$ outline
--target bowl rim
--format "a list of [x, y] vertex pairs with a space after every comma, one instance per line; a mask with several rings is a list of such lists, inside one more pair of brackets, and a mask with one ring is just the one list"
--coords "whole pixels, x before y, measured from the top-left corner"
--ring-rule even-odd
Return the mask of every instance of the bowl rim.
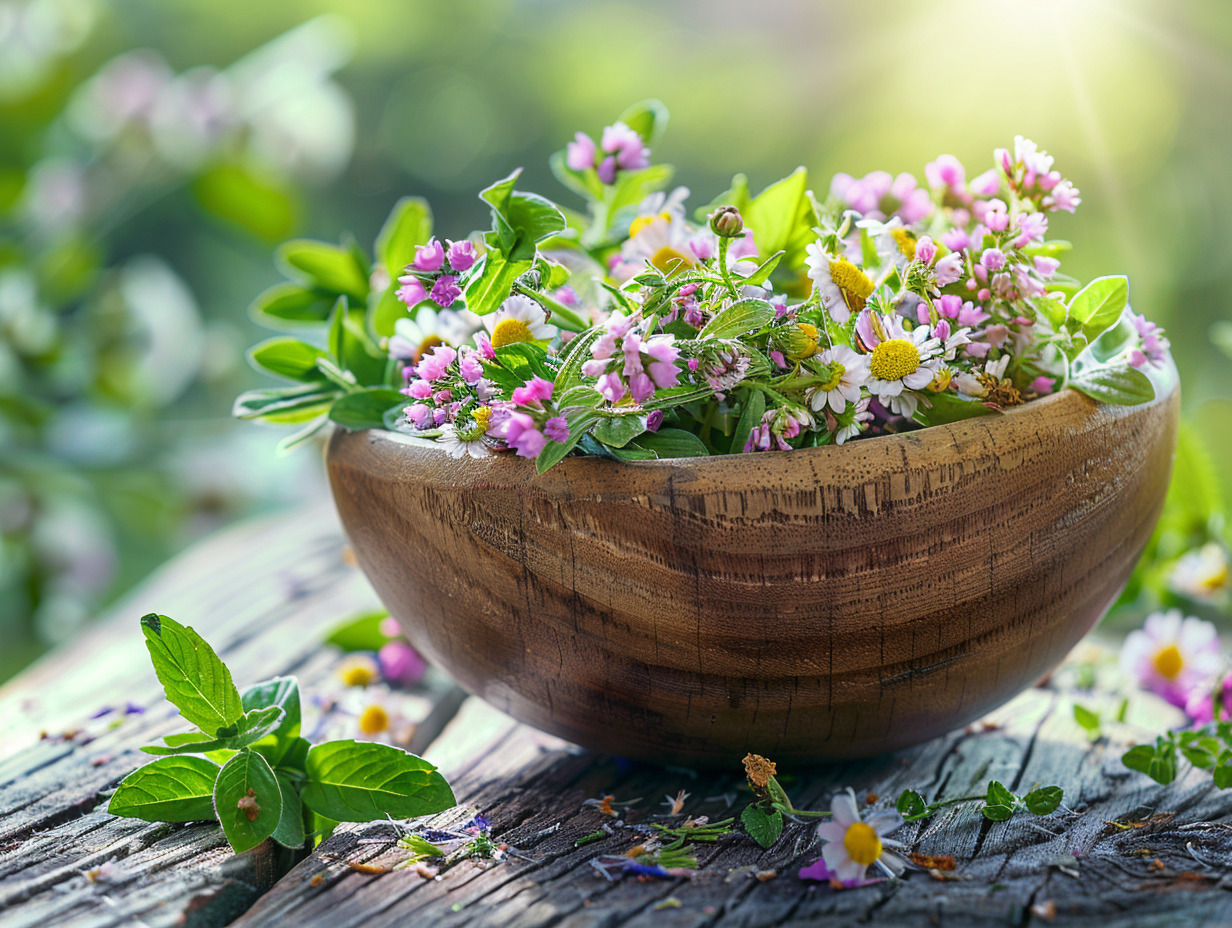
[[[1156, 394], [1150, 401], [1133, 405], [1111, 404], [1096, 400], [1071, 387], [1008, 409], [904, 432], [862, 438], [849, 444], [793, 449], [781, 466], [830, 456], [843, 458], [854, 464], [862, 451], [865, 455], [876, 454], [893, 444], [908, 444], [922, 451], [932, 446], [953, 445], [957, 437], [969, 434], [973, 426], [985, 431], [993, 428], [1004, 429], [1026, 416], [1049, 414], [1055, 417], [1067, 414], [1085, 418], [1101, 413], [1117, 418], [1129, 416], [1172, 401], [1179, 392], [1179, 375], [1170, 357], [1167, 365], [1150, 376]], [[738, 454], [715, 454], [706, 456], [663, 458], [630, 461], [589, 455], [567, 456], [551, 468], [551, 473], [583, 461], [594, 466], [630, 467], [640, 470], [672, 470], [684, 467], [734, 467], [765, 456]], [[446, 455], [444, 447], [434, 440], [387, 429], [370, 429], [352, 433], [357, 435], [368, 433], [390, 443]], [[496, 460], [517, 460], [513, 454], [495, 453], [475, 460], [467, 456], [450, 459], [457, 464], [487, 465]], [[351, 433], [340, 426], [335, 426], [335, 438]], [[533, 461], [522, 458], [532, 469]]]

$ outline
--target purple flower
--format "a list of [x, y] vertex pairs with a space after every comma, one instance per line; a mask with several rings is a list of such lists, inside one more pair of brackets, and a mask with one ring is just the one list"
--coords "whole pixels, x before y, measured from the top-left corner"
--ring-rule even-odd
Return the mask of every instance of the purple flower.
[[430, 407], [423, 403], [416, 403], [406, 408], [405, 412], [407, 416], [412, 422], [416, 429], [422, 430], [430, 428], [433, 422], [433, 411]]
[[664, 419], [664, 413], [662, 409], [651, 410], [647, 417], [646, 427], [649, 432], [657, 432], [661, 426]]
[[456, 242], [450, 242], [447, 254], [447, 259], [450, 266], [455, 272], [465, 272], [474, 264], [478, 257], [473, 243], [467, 240]]
[[377, 659], [383, 677], [390, 683], [402, 686], [413, 686], [423, 678], [427, 666], [423, 657], [408, 643], [402, 640], [387, 642], [378, 652]]
[[430, 295], [432, 300], [442, 307], [449, 307], [463, 292], [457, 284], [457, 276], [443, 275], [434, 284]]
[[569, 437], [569, 430], [567, 420], [562, 416], [555, 416], [546, 420], [544, 424], [543, 431], [544, 435], [550, 440], [561, 443], [566, 442]]
[[1043, 375], [1039, 375], [1032, 381], [1030, 389], [1038, 395], [1048, 395], [1054, 391], [1056, 380]]
[[[1185, 705], [1185, 711], [1196, 724], [1207, 724], [1217, 721], [1232, 721], [1232, 672], [1228, 672], [1213, 686], [1194, 689]], [[1216, 698], [1219, 703], [1218, 719], [1216, 717]]]
[[1158, 326], [1144, 317], [1131, 311], [1128, 317], [1138, 336], [1140, 345], [1131, 351], [1130, 362], [1134, 367], [1140, 368], [1148, 364], [1158, 367], [1165, 363], [1170, 343]]
[[530, 381], [521, 386], [514, 389], [512, 393], [512, 400], [516, 405], [523, 406], [537, 405], [542, 401], [551, 399], [553, 391], [553, 383], [537, 376], [533, 376]]
[[411, 272], [397, 278], [400, 286], [396, 294], [398, 299], [409, 307], [414, 307], [429, 297], [419, 278]]
[[1157, 612], [1148, 616], [1142, 630], [1131, 632], [1122, 646], [1120, 661], [1123, 672], [1176, 706], [1184, 707], [1196, 689], [1206, 685], [1220, 670], [1223, 662], [1219, 640], [1214, 625], [1194, 617], [1185, 617], [1178, 608], [1165, 613]]
[[597, 171], [600, 181], [604, 184], [609, 185], [614, 183], [618, 167], [616, 156], [610, 156], [605, 158], [598, 166]]
[[965, 169], [961, 162], [954, 156], [949, 154], [942, 154], [934, 161], [926, 164], [924, 171], [927, 182], [933, 189], [940, 189], [947, 188], [957, 192], [961, 190], [965, 180]]
[[460, 356], [459, 370], [464, 382], [473, 385], [479, 382], [483, 374], [483, 367], [477, 349], [463, 349]]
[[403, 389], [403, 393], [415, 399], [422, 400], [428, 399], [432, 395], [433, 389], [432, 384], [428, 381], [419, 378]]
[[651, 337], [646, 344], [646, 353], [653, 359], [646, 369], [658, 389], [667, 389], [677, 385], [680, 371], [675, 362], [679, 355], [679, 349], [674, 345], [675, 337], [671, 334]]
[[1005, 267], [1006, 262], [1006, 258], [1004, 254], [1000, 249], [994, 248], [984, 249], [979, 260], [980, 265], [989, 270], [999, 270]]
[[596, 148], [594, 140], [587, 134], [579, 131], [575, 134], [574, 141], [568, 143], [566, 147], [565, 163], [568, 168], [577, 171], [584, 171], [595, 166]]
[[411, 267], [417, 270], [427, 272], [434, 272], [440, 270], [444, 264], [445, 256], [444, 248], [434, 236], [426, 244], [417, 246], [415, 254]]

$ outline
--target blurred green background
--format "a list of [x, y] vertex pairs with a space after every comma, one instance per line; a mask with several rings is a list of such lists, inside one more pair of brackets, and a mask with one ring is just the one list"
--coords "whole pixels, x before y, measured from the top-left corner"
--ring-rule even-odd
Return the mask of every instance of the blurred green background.
[[[0, 0], [0, 641], [0, 680], [73, 632], [112, 599], [201, 534], [244, 515], [326, 495], [320, 460], [311, 450], [277, 457], [277, 433], [229, 420], [232, 398], [262, 380], [245, 365], [242, 351], [260, 335], [246, 315], [251, 297], [280, 278], [270, 259], [274, 243], [291, 235], [372, 240], [395, 197], [414, 192], [432, 200], [440, 233], [456, 239], [487, 222], [477, 189], [524, 164], [526, 188], [558, 195], [545, 160], [579, 128], [594, 134], [630, 103], [652, 95], [667, 102], [673, 122], [653, 158], [675, 164], [696, 205], [706, 202], [740, 170], [759, 188], [804, 163], [816, 176], [881, 169], [915, 172], [942, 151], [958, 155], [974, 175], [1019, 133], [1040, 142], [1083, 190], [1079, 215], [1057, 219], [1051, 232], [1078, 244], [1065, 269], [1079, 278], [1128, 272], [1134, 306], [1168, 328], [1184, 384], [1187, 422], [1180, 474], [1153, 556], [1124, 599], [1124, 617], [1171, 597], [1167, 575], [1178, 554], [1212, 540], [1226, 552], [1223, 500], [1232, 498], [1232, 359], [1232, 238], [1227, 232], [1232, 205], [1232, 7], [1226, 0], [954, 0], [946, 4], [703, 0], [587, 3], [564, 0], [280, 0]], [[1228, 608], [1225, 587], [1186, 605], [1211, 614]]]

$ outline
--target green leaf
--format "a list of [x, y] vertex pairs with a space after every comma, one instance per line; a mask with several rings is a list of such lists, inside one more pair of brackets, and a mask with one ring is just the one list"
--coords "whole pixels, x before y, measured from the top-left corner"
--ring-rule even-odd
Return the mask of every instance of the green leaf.
[[1063, 798], [1063, 791], [1059, 786], [1052, 785], [1037, 788], [1029, 792], [1023, 797], [1023, 801], [1028, 811], [1033, 815], [1040, 816], [1050, 814], [1058, 808]]
[[1218, 789], [1226, 789], [1232, 786], [1232, 750], [1225, 750], [1220, 753], [1215, 767], [1212, 772], [1214, 784]]
[[306, 840], [302, 802], [294, 783], [283, 772], [275, 771], [275, 777], [280, 791], [281, 811], [278, 823], [272, 835], [273, 839], [279, 844], [290, 849], [301, 849]]
[[[331, 316], [328, 338], [329, 353], [342, 369], [350, 372], [360, 386], [383, 386], [389, 358], [374, 344], [367, 331], [364, 311], [356, 309], [350, 309], [344, 299], [340, 298]], [[322, 368], [321, 359], [317, 359], [318, 368]]]
[[743, 452], [745, 445], [752, 430], [760, 421], [765, 411], [765, 396], [761, 390], [752, 387], [748, 387], [743, 390], [743, 408], [734, 431], [730, 448], [730, 453], [735, 454]]
[[775, 318], [775, 308], [767, 301], [755, 298], [746, 298], [733, 303], [718, 313], [699, 333], [698, 338], [732, 339], [760, 329]]
[[510, 294], [512, 286], [519, 276], [531, 267], [532, 262], [528, 260], [511, 261], [500, 253], [489, 251], [475, 267], [479, 270], [471, 276], [466, 286], [464, 297], [467, 309], [481, 316], [493, 313]]
[[330, 420], [352, 431], [368, 429], [383, 429], [385, 425], [384, 414], [391, 409], [407, 405], [408, 399], [397, 391], [389, 388], [374, 387], [347, 394], [341, 397], [331, 406], [329, 414]]
[[1160, 784], [1167, 785], [1175, 780], [1177, 770], [1175, 744], [1162, 736], [1157, 738], [1156, 745], [1138, 745], [1129, 749], [1122, 757], [1123, 764], [1128, 768], [1145, 774]]
[[994, 821], [1005, 821], [1012, 817], [1014, 811], [1012, 806], [996, 804], [987, 804], [982, 809], [982, 814], [988, 819]]
[[653, 433], [647, 432], [636, 438], [631, 445], [653, 453], [654, 458], [663, 459], [709, 456], [710, 452], [698, 436], [684, 429], [662, 428]]
[[337, 626], [325, 637], [324, 642], [335, 646], [348, 653], [358, 651], [377, 651], [392, 639], [381, 630], [384, 623], [390, 616], [386, 610], [376, 610], [358, 615]]
[[299, 239], [287, 242], [278, 249], [277, 258], [285, 267], [289, 276], [301, 275], [317, 288], [328, 293], [348, 296], [360, 303], [366, 302], [369, 293], [368, 268], [363, 265], [353, 249], [314, 240]]
[[433, 218], [430, 207], [426, 200], [418, 197], [404, 197], [396, 203], [376, 239], [376, 255], [389, 274], [392, 287], [396, 287], [397, 278], [414, 259], [416, 247], [427, 243], [432, 234]]
[[783, 260], [789, 268], [802, 263], [806, 245], [815, 238], [812, 229], [819, 221], [812, 199], [808, 193], [808, 180], [806, 168], [799, 167], [789, 176], [769, 186], [754, 198], [742, 212], [746, 227], [753, 231], [759, 252], [768, 255], [781, 251], [785, 253]]
[[1154, 399], [1155, 391], [1150, 379], [1140, 371], [1129, 366], [1101, 366], [1078, 371], [1069, 382], [1069, 386], [1100, 402], [1117, 405], [1137, 405]]
[[440, 812], [455, 805], [455, 799], [447, 783], [435, 767], [422, 759], [389, 745], [349, 741], [325, 742], [311, 747], [306, 762], [307, 782], [302, 793], [303, 803], [316, 812], [338, 821], [368, 822], [389, 816], [400, 819]]
[[669, 119], [668, 108], [658, 99], [647, 99], [632, 105], [621, 114], [618, 121], [623, 122], [640, 135], [647, 146], [652, 146], [660, 139], [666, 129]]
[[616, 448], [622, 448], [635, 438], [646, 430], [646, 414], [631, 414], [615, 417], [603, 418], [593, 427], [592, 434], [596, 439], [606, 445]]
[[[272, 769], [262, 755], [249, 751], [241, 751], [229, 760], [220, 770], [214, 790], [214, 806], [216, 815], [231, 846], [237, 854], [255, 847], [275, 832], [281, 818], [282, 808], [281, 791]], [[257, 803], [250, 812], [240, 807], [241, 801]]]
[[896, 802], [896, 808], [906, 821], [917, 820], [924, 817], [928, 814], [928, 806], [922, 795], [918, 792], [913, 790], [905, 790], [899, 796]]
[[994, 821], [1003, 821], [1009, 819], [1012, 815], [1018, 798], [999, 781], [993, 780], [989, 783], [985, 799], [986, 804], [982, 810], [985, 817]]
[[[561, 410], [569, 428], [569, 438], [564, 442], [549, 441], [536, 460], [537, 473], [542, 474], [564, 458], [581, 440], [598, 420], [590, 405], [575, 405]], [[601, 399], [596, 392], [594, 395], [597, 399]]]
[[250, 306], [250, 315], [257, 321], [263, 323], [318, 324], [326, 321], [336, 298], [333, 294], [324, 293], [292, 283], [284, 282], [271, 287], [258, 296]]
[[208, 734], [214, 734], [220, 729], [238, 720], [244, 713], [241, 699], [228, 669], [211, 648], [192, 628], [183, 626], [166, 616], [148, 614], [140, 620], [157, 677], [164, 688], [167, 698], [177, 707], [184, 718]]
[[246, 712], [237, 722], [219, 728], [215, 738], [178, 742], [173, 746], [147, 745], [143, 749], [147, 754], [166, 755], [192, 753], [206, 753], [223, 750], [237, 750], [256, 743], [279, 728], [284, 718], [284, 709], [274, 706]]
[[1071, 320], [1079, 324], [1088, 341], [1092, 341], [1101, 333], [1119, 319], [1129, 300], [1129, 280], [1123, 276], [1099, 277], [1090, 282], [1071, 298], [1068, 307], [1068, 314]]
[[745, 278], [740, 278], [740, 282], [745, 286], [753, 286], [765, 283], [786, 253], [782, 251], [778, 251], [761, 263], [752, 274]]
[[325, 356], [325, 352], [320, 348], [296, 338], [284, 336], [267, 340], [253, 347], [248, 353], [249, 361], [255, 366], [275, 375], [298, 381], [320, 381], [322, 377], [316, 363], [318, 358]]
[[756, 805], [748, 805], [741, 814], [741, 821], [749, 835], [761, 846], [768, 849], [776, 843], [783, 831], [783, 815], [777, 810], [770, 813], [765, 812]]
[[567, 228], [565, 218], [557, 206], [545, 198], [536, 194], [518, 192], [512, 189], [521, 172], [520, 167], [508, 176], [481, 191], [480, 198], [491, 206], [496, 240], [495, 244], [509, 261], [516, 262], [530, 261], [536, 254], [535, 243]]
[[213, 789], [220, 767], [204, 758], [187, 756], [162, 758], [137, 769], [124, 778], [111, 798], [107, 809], [110, 814], [156, 822], [179, 822], [208, 821], [214, 819]]
[[298, 223], [299, 205], [292, 189], [282, 183], [271, 183], [264, 177], [237, 165], [222, 165], [199, 176], [193, 184], [193, 193], [204, 208], [215, 215], [244, 228], [268, 242], [275, 242], [289, 235]]
[[998, 413], [997, 409], [979, 400], [948, 392], [928, 395], [931, 406], [925, 408], [921, 403], [914, 418], [926, 425], [938, 425]]
[[566, 163], [566, 151], [560, 150], [552, 154], [549, 159], [549, 166], [553, 174], [561, 184], [585, 199], [592, 201], [600, 199], [604, 193], [604, 186], [599, 180], [595, 170], [577, 171], [568, 167]]
[[278, 725], [264, 737], [252, 743], [252, 749], [262, 753], [272, 765], [277, 766], [300, 737], [302, 721], [300, 693], [297, 679], [293, 676], [278, 676], [251, 686], [242, 695], [242, 703], [248, 712], [277, 707], [284, 712]]
[[1073, 706], [1073, 716], [1077, 724], [1089, 733], [1099, 733], [1101, 729], [1101, 722], [1098, 714], [1076, 703]]
[[339, 822], [309, 810], [306, 815], [311, 819], [311, 831], [312, 845], [314, 849], [331, 836]]
[[308, 383], [282, 388], [246, 391], [236, 399], [231, 413], [234, 417], [242, 419], [262, 419], [287, 422], [302, 421], [296, 417], [313, 418], [330, 405], [340, 392], [339, 388], [331, 383]]
[[1048, 297], [1040, 297], [1033, 301], [1038, 311], [1049, 323], [1054, 331], [1060, 331], [1068, 318], [1068, 311], [1065, 305], [1059, 301]]
[[422, 857], [445, 857], [445, 850], [415, 834], [405, 834], [398, 842], [400, 846]]

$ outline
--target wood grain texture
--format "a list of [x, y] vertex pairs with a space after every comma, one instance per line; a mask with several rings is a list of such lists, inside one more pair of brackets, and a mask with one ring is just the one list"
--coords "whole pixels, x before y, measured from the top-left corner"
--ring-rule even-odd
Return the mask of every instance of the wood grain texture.
[[529, 462], [506, 455], [456, 461], [432, 444], [386, 432], [334, 433], [327, 457], [339, 514], [366, 575], [416, 645], [467, 688], [518, 719], [591, 748], [635, 758], [700, 765], [729, 765], [749, 750], [799, 763], [868, 755], [922, 742], [979, 717], [1050, 671], [1100, 618], [1128, 577], [1158, 517], [1170, 475], [1179, 405], [1176, 381], [1156, 401], [1137, 407], [1106, 407], [1070, 390], [1007, 413], [899, 435], [795, 452], [633, 463], [574, 457], [540, 476]]

